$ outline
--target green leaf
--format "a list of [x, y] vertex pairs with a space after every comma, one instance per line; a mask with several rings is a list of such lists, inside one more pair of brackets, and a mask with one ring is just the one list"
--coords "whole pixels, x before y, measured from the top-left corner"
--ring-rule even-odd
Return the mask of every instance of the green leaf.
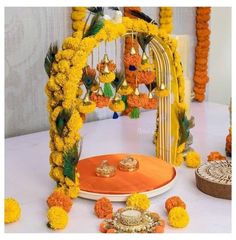
[[104, 24], [104, 19], [100, 18], [100, 14], [96, 14], [92, 19], [91, 23], [88, 29], [85, 33], [83, 37], [83, 38], [95, 35], [96, 34], [103, 28]]
[[63, 171], [64, 176], [69, 178], [73, 181], [75, 181], [75, 169], [79, 159], [77, 144], [73, 146], [74, 147], [65, 153], [64, 153], [63, 157], [64, 161], [64, 173]]
[[186, 114], [184, 110], [179, 110], [178, 112], [179, 128], [179, 136], [178, 145], [180, 145], [185, 142], [186, 142], [190, 134], [190, 122], [187, 118]]
[[56, 42], [52, 43], [51, 43], [46, 56], [44, 62], [44, 67], [46, 72], [48, 76], [49, 78], [51, 74], [52, 65], [55, 60], [55, 56], [58, 51], [58, 47]]
[[63, 109], [59, 114], [56, 120], [56, 125], [57, 131], [60, 136], [62, 136], [64, 127], [65, 127], [71, 116], [71, 115], [70, 111], [69, 111], [65, 109]]

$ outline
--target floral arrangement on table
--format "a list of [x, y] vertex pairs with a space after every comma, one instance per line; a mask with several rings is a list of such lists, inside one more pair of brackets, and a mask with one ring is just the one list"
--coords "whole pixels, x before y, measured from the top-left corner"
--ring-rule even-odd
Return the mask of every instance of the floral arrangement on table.
[[[57, 222], [58, 216], [63, 216], [65, 226], [67, 222], [67, 214], [70, 204], [66, 196], [72, 199], [78, 197], [79, 193], [79, 174], [74, 171], [78, 162], [81, 149], [81, 138], [79, 131], [83, 124], [86, 114], [93, 112], [97, 106], [101, 108], [107, 106], [113, 111], [116, 117], [118, 112], [123, 112], [128, 105], [132, 108], [131, 117], [136, 119], [139, 115], [139, 108], [152, 109], [157, 107], [157, 95], [159, 98], [168, 96], [169, 92], [166, 86], [155, 86], [155, 92], [152, 85], [156, 78], [155, 74], [156, 70], [151, 55], [148, 56], [147, 49], [147, 45], [153, 38], [157, 38], [165, 44], [174, 63], [172, 67], [176, 74], [177, 83], [183, 87], [184, 81], [182, 68], [179, 57], [176, 51], [177, 43], [167, 33], [156, 26], [156, 22], [143, 13], [135, 10], [131, 11], [131, 15], [136, 16], [137, 20], [126, 17], [121, 18], [122, 22], [119, 21], [107, 20], [104, 15], [104, 9], [100, 7], [95, 7], [87, 8], [92, 18], [89, 25], [86, 19], [83, 29], [75, 27], [79, 24], [77, 21], [83, 21], [84, 17], [84, 8], [73, 8], [72, 19], [75, 20], [73, 27], [76, 30], [71, 37], [67, 37], [63, 42], [61, 51], [55, 44], [51, 45], [45, 59], [45, 69], [49, 77], [45, 90], [48, 97], [48, 107], [50, 126], [50, 150], [51, 148], [50, 161], [51, 167], [50, 176], [56, 181], [57, 185], [55, 191], [61, 193], [60, 197], [54, 193], [52, 200], [48, 200], [49, 209], [48, 214], [49, 226], [54, 229], [58, 229], [62, 227], [61, 225], [57, 227], [54, 221]], [[136, 82], [131, 82], [129, 77], [116, 71], [116, 64], [110, 59], [106, 52], [103, 58], [97, 66], [97, 70], [87, 64], [87, 58], [101, 42], [110, 42], [115, 40], [120, 37], [124, 36], [127, 32], [132, 34], [138, 32], [136, 39], [142, 51], [142, 56], [140, 57], [134, 46], [130, 48], [130, 54], [125, 55], [124, 61], [129, 65], [129, 71], [136, 71], [137, 75]], [[178, 84], [176, 91], [179, 97], [177, 100], [180, 104], [184, 102], [184, 87], [178, 88]], [[138, 84], [148, 84], [149, 94], [140, 93]], [[83, 98], [81, 84], [85, 85], [86, 91]], [[61, 201], [66, 201], [65, 205], [58, 203]], [[104, 89], [100, 88], [103, 83]], [[115, 11], [120, 11], [115, 8]]]
[[[158, 213], [154, 212], [149, 212], [148, 209], [150, 206], [150, 201], [147, 196], [147, 195], [139, 193], [134, 193], [128, 197], [126, 203], [127, 207], [118, 209], [116, 212], [112, 212], [113, 208], [110, 200], [106, 198], [103, 198], [96, 201], [94, 209], [97, 217], [105, 219], [100, 223], [99, 229], [101, 233], [129, 233], [133, 232], [140, 233], [140, 232], [147, 233], [163, 233], [165, 230], [165, 221], [160, 217]], [[179, 196], [174, 196], [167, 199], [165, 203], [165, 207], [168, 215], [168, 224], [175, 228], [183, 228], [188, 225], [190, 220], [188, 212], [186, 210], [186, 205], [183, 201]]]
[[210, 43], [210, 33], [209, 24], [211, 8], [209, 7], [197, 7], [196, 10], [196, 26], [197, 44], [195, 50], [195, 70], [193, 79], [194, 81], [194, 86], [193, 90], [195, 94], [194, 99], [199, 102], [200, 102], [204, 101], [207, 82], [209, 81], [208, 72], [208, 58]]

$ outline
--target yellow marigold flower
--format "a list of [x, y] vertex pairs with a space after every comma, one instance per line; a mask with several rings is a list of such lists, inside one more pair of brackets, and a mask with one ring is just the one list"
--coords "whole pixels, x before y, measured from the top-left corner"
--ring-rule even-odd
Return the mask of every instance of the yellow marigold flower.
[[69, 187], [68, 191], [67, 189], [68, 193], [68, 196], [74, 199], [75, 197], [76, 199], [79, 195], [79, 192], [80, 190], [78, 186], [71, 186], [73, 187]]
[[50, 175], [55, 181], [64, 182], [65, 178], [63, 174], [63, 168], [61, 167], [52, 167], [50, 173]]
[[54, 121], [56, 120], [59, 114], [62, 110], [63, 108], [61, 106], [57, 106], [53, 111], [50, 117], [51, 117], [51, 120]]
[[186, 166], [191, 168], [195, 168], [199, 167], [201, 163], [201, 159], [200, 155], [196, 152], [195, 151], [191, 151], [187, 153], [186, 158]]
[[66, 49], [67, 50], [63, 50], [61, 53], [62, 59], [69, 60], [74, 56], [75, 52], [74, 50], [70, 49]]
[[133, 93], [133, 88], [129, 86], [124, 86], [126, 87], [121, 86], [118, 91], [119, 94], [122, 95], [129, 95]]
[[5, 198], [4, 205], [4, 221], [6, 224], [11, 223], [18, 221], [21, 215], [21, 209], [19, 204], [15, 199], [11, 198]]
[[50, 158], [52, 162], [53, 163], [58, 166], [63, 166], [63, 161], [64, 163], [63, 158], [63, 154], [61, 152], [53, 151], [55, 152], [51, 152], [50, 157]]
[[60, 60], [58, 63], [58, 68], [60, 72], [64, 73], [68, 71], [70, 67], [70, 62], [67, 60]]
[[65, 184], [69, 187], [78, 187], [79, 185], [79, 181], [78, 177], [75, 177], [75, 182], [73, 182], [70, 178], [66, 177], [65, 180]]
[[147, 210], [150, 206], [150, 201], [147, 196], [148, 195], [137, 193], [135, 193], [128, 197], [128, 198], [126, 202], [126, 205], [129, 207], [134, 207], [138, 208], [142, 210]]
[[47, 84], [47, 86], [48, 90], [53, 91], [55, 91], [60, 90], [60, 86], [56, 83], [55, 78], [52, 76], [51, 76], [48, 81]]
[[91, 101], [88, 103], [86, 103], [82, 101], [79, 106], [79, 112], [83, 113], [85, 114], [90, 113], [94, 111], [96, 107], [96, 103], [92, 101]]
[[165, 89], [161, 90], [156, 90], [155, 94], [157, 95], [155, 96], [161, 97], [165, 97], [169, 96], [169, 90], [168, 89]]
[[169, 211], [168, 218], [169, 223], [172, 227], [179, 228], [183, 228], [187, 226], [189, 222], [189, 216], [187, 212], [184, 208], [180, 207], [174, 207]]
[[177, 155], [173, 162], [172, 161], [173, 165], [178, 166], [179, 166], [183, 163], [184, 159], [183, 154], [179, 153], [181, 154], [177, 154]]
[[[82, 37], [82, 33], [81, 29], [82, 31], [85, 23], [80, 21], [77, 22], [76, 20], [74, 23], [73, 21], [73, 29], [77, 30], [73, 33], [73, 37], [77, 39], [77, 41], [81, 41]], [[79, 23], [79, 27], [77, 27], [77, 23]], [[74, 29], [74, 25], [75, 23], [75, 27]]]
[[60, 136], [56, 134], [54, 137], [54, 143], [57, 150], [61, 152], [63, 151], [64, 144], [63, 140]]
[[54, 95], [55, 100], [59, 102], [59, 101], [64, 100], [64, 95], [62, 91], [63, 90], [57, 90], [59, 91], [54, 91], [53, 95]]
[[71, 15], [71, 19], [75, 21], [81, 20], [85, 18], [86, 16], [86, 12], [84, 11], [72, 11]]
[[77, 90], [77, 97], [78, 97], [82, 96], [83, 92], [83, 89], [80, 87], [78, 87]]
[[121, 112], [125, 110], [125, 103], [121, 100], [112, 100], [109, 105], [109, 107], [112, 111], [117, 112]]
[[60, 229], [64, 229], [66, 226], [68, 222], [68, 215], [66, 211], [61, 207], [60, 207], [54, 206], [56, 207], [51, 207], [48, 211], [47, 215], [48, 219], [48, 225], [51, 229], [55, 230]]
[[184, 150], [186, 145], [187, 144], [183, 143], [181, 145], [177, 147], [177, 154], [182, 153]]
[[74, 110], [68, 122], [67, 121], [67, 125], [70, 130], [77, 131], [82, 127], [83, 123], [83, 121], [81, 117], [80, 116], [79, 112], [76, 110]]
[[77, 50], [78, 50], [79, 45], [80, 41], [76, 38], [71, 37], [67, 37], [64, 41], [62, 47], [64, 49], [71, 49], [76, 51]]
[[113, 72], [111, 72], [107, 74], [100, 74], [99, 77], [99, 81], [103, 83], [111, 83], [115, 78], [115, 73]]
[[139, 68], [140, 68], [141, 71], [153, 71], [154, 67], [154, 64], [146, 63], [145, 64], [141, 64]]

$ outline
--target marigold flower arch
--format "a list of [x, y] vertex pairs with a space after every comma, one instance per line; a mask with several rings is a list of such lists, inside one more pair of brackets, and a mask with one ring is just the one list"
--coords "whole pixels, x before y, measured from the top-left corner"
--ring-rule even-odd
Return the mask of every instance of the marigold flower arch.
[[[177, 146], [179, 135], [179, 125], [176, 112], [184, 103], [184, 81], [182, 67], [179, 56], [176, 50], [177, 46], [176, 40], [171, 38], [165, 31], [161, 30], [155, 25], [151, 24], [139, 19], [132, 19], [124, 17], [122, 23], [116, 24], [111, 21], [105, 21], [104, 27], [95, 35], [82, 39], [80, 31], [74, 32], [72, 37], [66, 38], [63, 43], [62, 48], [56, 55], [56, 61], [53, 63], [52, 72], [45, 89], [48, 99], [48, 106], [50, 126], [50, 150], [51, 148], [50, 160], [51, 168], [50, 175], [57, 183], [57, 190], [62, 191], [72, 198], [76, 198], [79, 194], [79, 174], [75, 172], [76, 165], [77, 145], [80, 139], [79, 130], [83, 125], [78, 106], [81, 101], [78, 89], [79, 83], [82, 76], [82, 70], [86, 65], [87, 59], [94, 48], [104, 41], [112, 41], [132, 32], [141, 32], [150, 34], [154, 36], [151, 44], [156, 66], [157, 64], [158, 86], [163, 82], [170, 91], [170, 95], [166, 97], [160, 97], [160, 104], [157, 118], [156, 141], [156, 149], [157, 156], [162, 158], [167, 161], [173, 162], [176, 157]], [[62, 129], [58, 129], [58, 115], [62, 116], [65, 115], [64, 124]]]

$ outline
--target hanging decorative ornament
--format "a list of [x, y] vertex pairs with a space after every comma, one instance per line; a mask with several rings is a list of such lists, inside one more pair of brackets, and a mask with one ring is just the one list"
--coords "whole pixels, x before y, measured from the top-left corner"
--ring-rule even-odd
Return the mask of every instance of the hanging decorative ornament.
[[116, 112], [120, 112], [124, 111], [125, 107], [125, 103], [122, 101], [121, 97], [117, 92], [114, 97], [110, 102], [109, 107], [112, 111]]
[[90, 92], [88, 91], [85, 95], [84, 99], [83, 100], [79, 105], [79, 112], [84, 113], [82, 114], [87, 114], [92, 112], [94, 111], [96, 107], [96, 103], [95, 102], [90, 100]]
[[126, 96], [132, 94], [133, 90], [134, 89], [130, 86], [128, 84], [126, 79], [125, 78], [120, 88], [118, 89], [118, 93], [124, 96]]
[[158, 100], [157, 98], [153, 96], [152, 92], [149, 92], [147, 101], [143, 106], [144, 109], [149, 109], [149, 110], [153, 109], [157, 109], [158, 104]]
[[95, 86], [97, 84], [96, 81], [96, 70], [88, 65], [83, 69], [82, 81], [87, 90], [87, 91], [91, 91], [93, 86]]
[[[147, 58], [146, 62], [141, 64], [139, 70], [137, 74], [137, 79], [139, 84], [141, 84], [142, 83], [147, 85], [152, 83], [156, 78], [156, 74], [154, 64], [149, 63]], [[143, 60], [142, 61], [143, 63]]]
[[136, 51], [134, 47], [132, 45], [131, 51], [130, 49], [130, 54], [133, 55], [137, 54], [136, 53]]
[[111, 86], [111, 82], [114, 81], [115, 77], [115, 73], [114, 72], [116, 68], [116, 64], [111, 60], [110, 61], [106, 52], [106, 42], [105, 44], [105, 53], [103, 59], [100, 63], [97, 64], [97, 69], [99, 72], [99, 81], [102, 83], [104, 83], [104, 96], [107, 97], [111, 97], [113, 96], [113, 92]]
[[164, 83], [161, 83], [160, 87], [158, 87], [160, 88], [156, 90], [156, 96], [161, 97], [167, 97], [169, 95], [169, 91], [166, 87]]
[[111, 100], [107, 97], [105, 97], [103, 91], [101, 87], [98, 87], [100, 88], [96, 91], [98, 92], [93, 92], [91, 95], [90, 99], [96, 103], [96, 107], [100, 108], [107, 107], [109, 104], [109, 100]]

